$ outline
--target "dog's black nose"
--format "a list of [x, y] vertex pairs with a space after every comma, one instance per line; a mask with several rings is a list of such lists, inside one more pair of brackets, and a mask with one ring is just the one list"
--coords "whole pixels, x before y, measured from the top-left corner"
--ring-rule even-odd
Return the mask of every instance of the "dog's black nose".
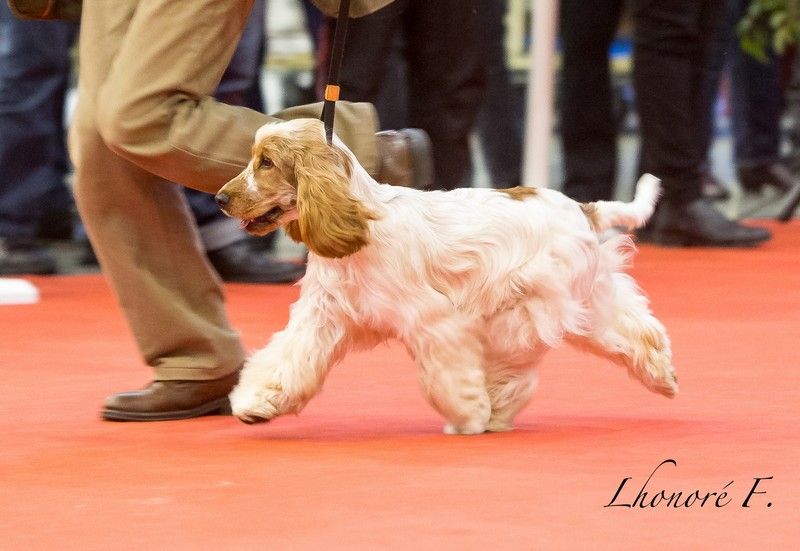
[[230, 199], [229, 195], [223, 192], [216, 194], [215, 199], [216, 203], [222, 208], [223, 208], [228, 205]]

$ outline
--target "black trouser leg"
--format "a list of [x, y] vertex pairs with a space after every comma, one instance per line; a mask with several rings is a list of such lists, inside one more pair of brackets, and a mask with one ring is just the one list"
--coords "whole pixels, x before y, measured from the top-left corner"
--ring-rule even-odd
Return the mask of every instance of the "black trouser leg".
[[509, 188], [521, 185], [522, 153], [522, 141], [524, 114], [522, 96], [512, 85], [510, 75], [506, 65], [504, 20], [507, 9], [507, 0], [479, 0], [485, 53], [486, 85], [485, 98], [476, 120], [476, 129], [479, 135], [482, 149], [490, 177], [490, 186], [497, 188]]
[[[378, 112], [381, 130], [398, 129], [408, 126], [406, 68], [402, 34], [402, 17], [409, 0], [397, 0], [386, 7], [370, 15], [349, 21], [345, 50], [341, 70], [341, 99], [351, 101], [362, 101], [372, 103]], [[322, 47], [322, 72], [325, 77], [330, 63], [331, 45], [329, 41]], [[331, 40], [335, 30], [336, 19], [327, 18], [328, 36]]]
[[634, 82], [640, 119], [642, 169], [662, 178], [665, 200], [675, 204], [687, 203], [700, 197], [702, 171], [705, 155], [698, 137], [706, 134], [710, 123], [708, 93], [708, 70], [714, 31], [724, 8], [724, 0], [635, 0], [634, 5], [635, 25]]
[[579, 201], [607, 200], [612, 198], [616, 176], [617, 150], [617, 122], [613, 112], [613, 104], [609, 65], [609, 47], [615, 35], [622, 6], [622, 0], [562, 0], [560, 10], [560, 29], [563, 51], [560, 91], [561, 136], [563, 149], [565, 178], [562, 188], [565, 194]]
[[469, 135], [484, 98], [485, 78], [480, 23], [476, 0], [411, 0], [404, 16], [409, 85], [409, 124], [426, 130], [430, 136], [433, 146], [436, 186], [443, 189], [452, 189], [462, 185], [470, 166]]

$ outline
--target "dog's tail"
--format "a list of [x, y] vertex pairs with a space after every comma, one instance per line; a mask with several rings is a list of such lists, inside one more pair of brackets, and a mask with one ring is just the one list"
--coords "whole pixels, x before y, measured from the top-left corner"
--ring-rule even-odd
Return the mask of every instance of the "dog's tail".
[[652, 215], [661, 192], [660, 179], [650, 174], [644, 174], [637, 183], [634, 200], [630, 202], [612, 201], [600, 201], [589, 203], [582, 203], [581, 207], [595, 231], [599, 233], [609, 228], [616, 227], [622, 227], [631, 230], [644, 226]]

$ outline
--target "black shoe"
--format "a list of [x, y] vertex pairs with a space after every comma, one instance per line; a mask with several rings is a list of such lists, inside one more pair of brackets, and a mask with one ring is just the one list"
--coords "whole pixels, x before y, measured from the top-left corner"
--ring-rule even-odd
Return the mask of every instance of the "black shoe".
[[737, 169], [737, 176], [742, 187], [745, 191], [750, 192], [759, 193], [766, 187], [772, 187], [783, 193], [787, 192], [796, 186], [796, 182], [788, 168], [784, 164], [778, 163], [765, 164], [749, 166], [739, 166]]
[[37, 221], [36, 235], [38, 239], [72, 241], [75, 225], [74, 216], [71, 210], [62, 210], [50, 211], [42, 215]]
[[248, 238], [252, 250], [264, 253], [270, 253], [274, 251], [279, 233], [278, 231], [274, 231], [264, 236], [254, 237]]
[[765, 228], [749, 227], [727, 219], [711, 203], [709, 199], [701, 198], [686, 204], [676, 206], [666, 202], [660, 202], [651, 220], [645, 228], [638, 233], [641, 241], [667, 246], [743, 247], [752, 247], [770, 239], [772, 234]]
[[88, 239], [85, 238], [76, 242], [77, 246], [79, 250], [78, 259], [79, 264], [83, 266], [98, 266], [99, 264], [96, 254], [91, 244]]
[[714, 176], [711, 172], [705, 171], [702, 178], [701, 193], [703, 197], [714, 200], [726, 200], [730, 198], [730, 191], [723, 185], [721, 181]]
[[54, 274], [57, 270], [56, 261], [48, 249], [34, 239], [28, 238], [22, 238], [0, 237], [0, 275], [45, 274]]
[[392, 130], [379, 132], [375, 135], [381, 164], [376, 180], [381, 183], [385, 183], [424, 190], [434, 188], [434, 171], [432, 149], [430, 139], [424, 130], [411, 128], [410, 129]]
[[223, 280], [230, 282], [265, 283], [290, 283], [298, 280], [305, 274], [305, 267], [301, 264], [272, 260], [254, 244], [254, 239], [247, 238], [216, 250], [207, 252], [208, 258]]
[[228, 396], [238, 381], [239, 371], [234, 373], [218, 379], [199, 381], [153, 381], [145, 390], [118, 393], [107, 398], [101, 414], [104, 419], [115, 421], [156, 421], [186, 419], [208, 415], [230, 415], [230, 404]]

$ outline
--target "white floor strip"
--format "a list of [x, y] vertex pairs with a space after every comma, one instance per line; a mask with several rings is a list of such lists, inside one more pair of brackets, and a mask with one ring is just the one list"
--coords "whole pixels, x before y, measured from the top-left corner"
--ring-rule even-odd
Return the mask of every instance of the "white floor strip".
[[32, 284], [24, 279], [10, 278], [0, 278], [0, 305], [25, 304], [33, 304], [38, 302], [40, 297], [38, 289]]

